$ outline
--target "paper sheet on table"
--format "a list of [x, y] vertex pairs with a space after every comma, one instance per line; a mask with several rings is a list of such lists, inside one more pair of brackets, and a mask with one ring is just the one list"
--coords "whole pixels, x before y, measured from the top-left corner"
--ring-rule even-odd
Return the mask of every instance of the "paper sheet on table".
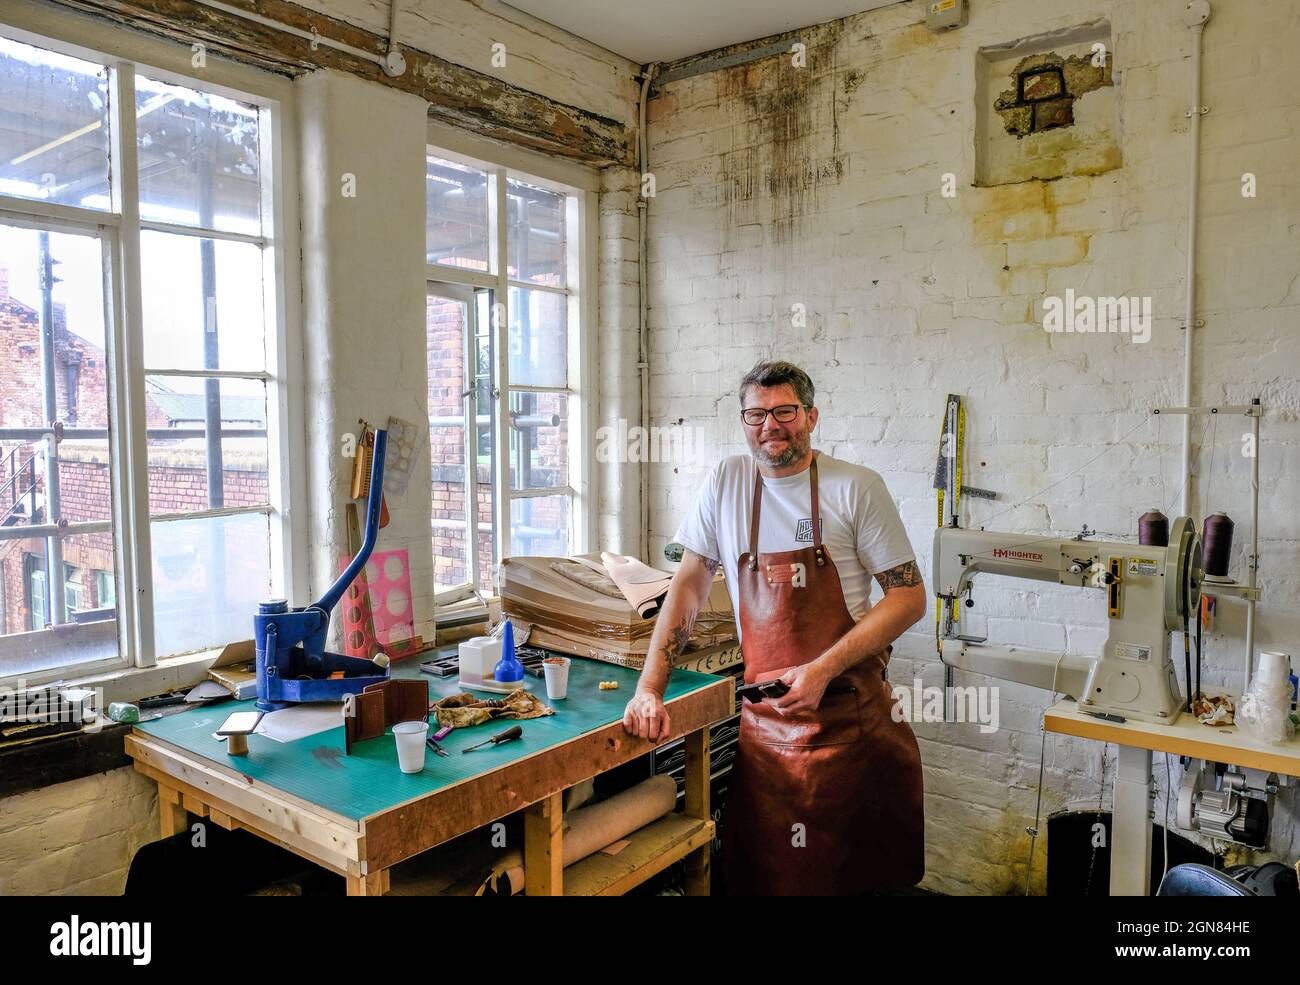
[[343, 726], [342, 706], [340, 702], [300, 704], [268, 713], [263, 718], [255, 732], [277, 741], [287, 742]]
[[188, 704], [217, 698], [231, 697], [231, 693], [225, 686], [215, 681], [207, 680], [198, 684], [187, 693], [185, 699]]

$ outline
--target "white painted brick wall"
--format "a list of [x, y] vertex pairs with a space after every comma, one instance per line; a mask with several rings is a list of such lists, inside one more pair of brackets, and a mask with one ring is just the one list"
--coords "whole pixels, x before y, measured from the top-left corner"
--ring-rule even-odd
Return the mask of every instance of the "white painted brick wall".
[[159, 838], [156, 784], [127, 767], [0, 799], [0, 897], [27, 895], [113, 895], [122, 893], [131, 859], [140, 847]]
[[[313, 534], [310, 561], [311, 596], [316, 599], [338, 576], [338, 559], [347, 553], [346, 520], [342, 505], [347, 499], [353, 461], [342, 454], [344, 434], [356, 434], [360, 417], [379, 427], [393, 416], [428, 426], [424, 247], [426, 104], [420, 98], [336, 72], [319, 71], [299, 79], [301, 131], [305, 380], [307, 489], [309, 524]], [[380, 545], [383, 550], [406, 548], [410, 560], [415, 633], [430, 639], [433, 633], [433, 567], [430, 546], [431, 503], [420, 482], [412, 482], [403, 496], [386, 495], [391, 520]], [[428, 475], [429, 447], [426, 439], [417, 446], [412, 474]], [[343, 197], [341, 181], [344, 173], [355, 175], [355, 197]], [[334, 634], [341, 634], [341, 619], [334, 619]]]
[[[600, 244], [598, 299], [598, 326], [595, 334], [599, 383], [598, 427], [618, 428], [621, 417], [629, 428], [640, 424], [640, 378], [637, 370], [640, 291], [639, 282], [639, 177], [634, 169], [610, 168], [602, 172], [599, 202]], [[640, 472], [636, 465], [607, 455], [597, 463], [597, 547], [635, 555], [640, 551]]]
[[[1083, 522], [1109, 536], [1132, 537], [1140, 514], [1157, 502], [1176, 513], [1180, 431], [1177, 421], [1150, 422], [1149, 407], [1179, 403], [1186, 214], [1188, 43], [1180, 0], [1099, 0], [1085, 11], [1067, 0], [982, 0], [966, 28], [936, 38], [923, 28], [921, 3], [903, 3], [802, 32], [810, 53], [807, 80], [768, 62], [673, 83], [650, 104], [650, 158], [660, 191], [650, 208], [651, 409], [657, 425], [683, 418], [702, 427], [713, 456], [745, 450], [733, 412], [738, 377], [759, 358], [788, 358], [808, 368], [820, 390], [819, 448], [878, 469], [888, 480], [928, 577], [934, 510], [930, 479], [944, 394], [964, 393], [969, 415], [967, 481], [1002, 492], [998, 503], [968, 502], [968, 522], [979, 524], [1023, 497], [1043, 495], [995, 521], [995, 527], [1032, 532], [1075, 531]], [[1205, 34], [1199, 304], [1194, 403], [1264, 401], [1262, 572], [1257, 644], [1296, 652], [1300, 631], [1300, 519], [1295, 491], [1300, 478], [1300, 227], [1299, 134], [1292, 125], [1299, 82], [1300, 9], [1286, 0], [1218, 5]], [[978, 49], [1099, 17], [1112, 22], [1124, 166], [1100, 175], [987, 189], [973, 187], [975, 54]], [[1046, 693], [959, 674], [959, 684], [996, 683], [1002, 688], [1002, 729], [989, 737], [966, 725], [918, 725], [927, 778], [928, 887], [950, 892], [1023, 892]], [[1094, 653], [1105, 638], [1105, 614], [1092, 594], [1004, 581], [976, 587], [994, 639]], [[1042, 297], [1068, 289], [1095, 295], [1152, 296], [1154, 337], [1143, 347], [1118, 337], [1049, 335], [1041, 329]], [[1044, 811], [1110, 803], [1115, 751], [1053, 735], [1047, 739]], [[1250, 500], [1238, 421], [1219, 420], [1212, 473], [1208, 443], [1191, 485], [1194, 514], [1227, 508], [1239, 524], [1234, 571], [1241, 573]], [[651, 470], [652, 547], [657, 556], [689, 504], [705, 466]], [[1244, 614], [1227, 599], [1207, 643], [1206, 680], [1240, 684]], [[942, 684], [928, 617], [897, 646], [891, 677]], [[1295, 788], [1277, 797], [1271, 855], [1294, 860], [1298, 849]], [[788, 182], [838, 155], [843, 177], [792, 187]], [[1039, 838], [1032, 880], [1036, 892], [1045, 886], [1045, 838]], [[787, 316], [795, 301], [807, 305], [808, 326], [795, 329]], [[1241, 174], [1257, 174], [1259, 198], [1240, 197]], [[957, 175], [957, 198], [939, 195], [943, 172]], [[1065, 478], [1136, 428], [1134, 433], [1082, 473]], [[1164, 764], [1156, 758], [1155, 783], [1164, 790]]]

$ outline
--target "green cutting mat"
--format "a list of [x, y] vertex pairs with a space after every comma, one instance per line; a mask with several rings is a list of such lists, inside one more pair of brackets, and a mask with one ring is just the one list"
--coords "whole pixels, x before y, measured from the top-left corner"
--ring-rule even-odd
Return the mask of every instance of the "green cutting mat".
[[[553, 715], [522, 721], [523, 738], [497, 746], [487, 746], [462, 755], [461, 750], [516, 723], [505, 719], [453, 731], [441, 744], [450, 755], [442, 758], [427, 748], [423, 773], [401, 774], [391, 733], [355, 744], [352, 756], [344, 755], [344, 730], [342, 726], [284, 744], [257, 733], [249, 736], [249, 755], [238, 757], [227, 756], [225, 742], [212, 735], [233, 712], [255, 710], [255, 701], [227, 702], [183, 712], [136, 726], [139, 730], [342, 816], [358, 820], [412, 799], [496, 769], [622, 719], [624, 708], [635, 687], [639, 671], [576, 657], [571, 664], [567, 699], [547, 702], [543, 680], [526, 676], [527, 687], [557, 712]], [[455, 678], [439, 679], [418, 671], [419, 664], [433, 657], [432, 652], [394, 665], [393, 677], [427, 679], [432, 701], [460, 691]], [[677, 669], [672, 675], [665, 701], [694, 691], [718, 680], [716, 676]], [[598, 682], [615, 679], [621, 685], [617, 690], [599, 691]], [[501, 695], [476, 692], [493, 698]]]

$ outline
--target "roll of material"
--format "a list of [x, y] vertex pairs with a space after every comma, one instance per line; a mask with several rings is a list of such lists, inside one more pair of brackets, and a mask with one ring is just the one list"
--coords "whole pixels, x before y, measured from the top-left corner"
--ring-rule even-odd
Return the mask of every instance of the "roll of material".
[[[563, 865], [568, 866], [619, 840], [671, 812], [676, 806], [676, 781], [669, 775], [661, 774], [597, 803], [570, 811], [564, 816]], [[479, 890], [478, 895], [515, 895], [524, 890], [524, 874], [522, 853], [512, 850], [499, 859]]]
[[1154, 509], [1142, 515], [1139, 519], [1138, 530], [1139, 544], [1146, 546], [1156, 546], [1167, 547], [1169, 538], [1169, 524], [1168, 519], [1159, 509]]
[[1202, 536], [1204, 567], [1205, 575], [1215, 577], [1226, 577], [1229, 572], [1234, 524], [1226, 514], [1217, 513], [1205, 519]]
[[652, 618], [657, 614], [671, 582], [672, 573], [654, 569], [632, 557], [602, 551], [601, 556], [605, 569], [609, 576], [618, 586], [631, 606], [644, 618]]

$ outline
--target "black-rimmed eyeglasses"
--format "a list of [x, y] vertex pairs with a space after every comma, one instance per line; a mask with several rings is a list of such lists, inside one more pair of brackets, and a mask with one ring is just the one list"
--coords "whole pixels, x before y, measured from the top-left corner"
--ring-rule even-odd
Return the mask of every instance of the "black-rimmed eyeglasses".
[[781, 405], [770, 409], [760, 408], [747, 408], [743, 410], [741, 416], [745, 424], [754, 427], [761, 427], [765, 422], [768, 414], [771, 414], [775, 421], [779, 423], [788, 423], [795, 420], [802, 405], [797, 403], [788, 405]]

